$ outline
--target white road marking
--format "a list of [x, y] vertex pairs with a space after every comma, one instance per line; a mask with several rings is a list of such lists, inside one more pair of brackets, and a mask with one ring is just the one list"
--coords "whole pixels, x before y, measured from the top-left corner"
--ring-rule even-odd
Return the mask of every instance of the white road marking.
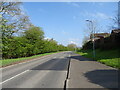
[[71, 56], [69, 53], [69, 58]]
[[69, 79], [67, 79], [66, 82], [66, 88], [69, 88], [69, 84], [67, 83], [69, 83]]
[[23, 72], [16, 75], [0, 83], [1, 84], [6, 83], [4, 82], [10, 81], [10, 80], [15, 78], [16, 77], [21, 75], [29, 71], [30, 70], [27, 70], [23, 71]]

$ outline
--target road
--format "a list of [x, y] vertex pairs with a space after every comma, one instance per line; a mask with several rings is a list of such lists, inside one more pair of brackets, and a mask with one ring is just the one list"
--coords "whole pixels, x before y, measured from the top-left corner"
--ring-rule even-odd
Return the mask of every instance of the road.
[[36, 60], [34, 60], [27, 62], [16, 65], [11, 66], [4, 68], [3, 67], [2, 74], [2, 88], [64, 88], [65, 80], [66, 80], [68, 67], [69, 61], [69, 57], [71, 53], [72, 52], [60, 52], [62, 53], [58, 53], [47, 56], [43, 58], [40, 58]]
[[81, 56], [72, 52], [68, 51], [66, 52], [62, 52], [50, 55], [47, 56], [34, 59], [31, 61], [26, 62], [18, 64], [12, 65], [14, 66], [9, 66], [5, 68], [3, 68], [2, 73], [2, 81], [0, 84], [2, 84], [2, 88], [14, 88], [14, 90], [16, 90], [16, 88], [28, 88], [31, 90], [38, 88], [38, 89], [43, 88], [58, 88], [64, 90], [62, 89], [81, 88], [118, 88], [118, 73], [117, 69], [113, 68], [97, 62], [95, 61], [90, 60], [87, 58]]

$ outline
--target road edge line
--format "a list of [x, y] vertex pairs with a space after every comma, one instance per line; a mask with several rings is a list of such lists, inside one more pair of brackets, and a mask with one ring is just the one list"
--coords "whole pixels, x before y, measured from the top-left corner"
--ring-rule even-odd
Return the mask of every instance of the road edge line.
[[30, 70], [26, 70], [22, 72], [8, 79], [7, 79], [0, 83], [1, 84], [2, 84], [10, 80], [14, 79], [14, 78], [23, 74], [29, 71]]

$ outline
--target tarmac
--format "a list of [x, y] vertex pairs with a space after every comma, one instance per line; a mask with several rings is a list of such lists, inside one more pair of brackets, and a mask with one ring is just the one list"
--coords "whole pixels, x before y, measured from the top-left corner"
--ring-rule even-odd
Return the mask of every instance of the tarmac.
[[107, 66], [96, 61], [92, 60], [89, 59], [84, 57], [77, 54], [75, 54], [71, 56], [70, 64], [69, 69], [69, 74], [68, 76], [66, 88], [68, 89], [71, 88], [118, 88], [118, 70], [109, 66]]

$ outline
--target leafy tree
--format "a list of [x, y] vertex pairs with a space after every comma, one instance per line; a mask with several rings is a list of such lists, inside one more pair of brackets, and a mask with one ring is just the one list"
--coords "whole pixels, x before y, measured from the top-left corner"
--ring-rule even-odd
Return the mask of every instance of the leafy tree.
[[[39, 27], [37, 27], [31, 24], [29, 20], [28, 15], [27, 17], [21, 8], [21, 4], [23, 3], [15, 2], [0, 2], [0, 28], [2, 36], [2, 42], [1, 47], [2, 45], [2, 50], [3, 58], [14, 58], [25, 57], [33, 55], [35, 55], [43, 53], [55, 52], [58, 51], [73, 50], [75, 46], [73, 45], [68, 45], [68, 47], [66, 47], [62, 45], [58, 45], [57, 41], [53, 40], [55, 39], [45, 40], [44, 37], [44, 31]], [[21, 35], [17, 35], [20, 34], [21, 32]]]
[[44, 34], [43, 30], [39, 27], [31, 26], [29, 29], [24, 32], [24, 36], [29, 40], [34, 43], [34, 41], [38, 40], [42, 40], [44, 38]]
[[22, 36], [28, 40], [29, 47], [28, 45], [29, 48], [27, 49], [30, 51], [30, 55], [33, 55], [44, 52], [42, 50], [44, 46], [43, 37], [44, 39], [44, 34], [43, 30], [39, 27], [31, 26], [29, 29], [24, 32], [24, 36]]
[[75, 50], [76, 46], [77, 48], [76, 44], [68, 44], [67, 48], [68, 46], [68, 50]]

